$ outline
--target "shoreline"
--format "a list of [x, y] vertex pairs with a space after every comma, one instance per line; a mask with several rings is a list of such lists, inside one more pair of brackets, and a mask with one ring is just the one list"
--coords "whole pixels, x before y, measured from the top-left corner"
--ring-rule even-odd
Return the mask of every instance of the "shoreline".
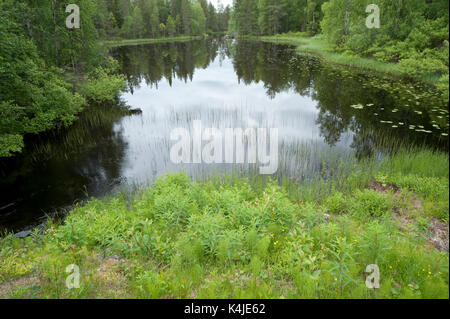
[[280, 44], [284, 44], [296, 46], [296, 51], [301, 54], [312, 54], [317, 56], [327, 63], [354, 68], [366, 71], [371, 71], [386, 75], [391, 75], [399, 77], [406, 77], [436, 86], [439, 81], [439, 75], [419, 76], [412, 76], [401, 70], [399, 64], [382, 62], [371, 58], [355, 56], [346, 56], [338, 52], [334, 51], [328, 43], [321, 36], [311, 37], [306, 36], [281, 34], [282, 35], [249, 37], [249, 39], [261, 40], [260, 41]]
[[187, 42], [195, 40], [199, 40], [205, 38], [202, 36], [178, 36], [176, 37], [151, 38], [133, 39], [126, 39], [108, 40], [104, 40], [98, 41], [103, 45], [104, 45], [110, 48], [114, 47], [123, 46], [133, 45], [148, 44], [156, 43], [177, 42]]

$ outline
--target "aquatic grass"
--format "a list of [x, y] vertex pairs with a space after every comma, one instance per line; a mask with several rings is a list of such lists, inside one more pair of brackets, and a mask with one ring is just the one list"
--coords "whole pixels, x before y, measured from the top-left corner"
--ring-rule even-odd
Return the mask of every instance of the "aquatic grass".
[[403, 147], [396, 152], [395, 156], [391, 157], [388, 163], [386, 163], [386, 172], [391, 174], [398, 173], [403, 175], [412, 174], [424, 177], [449, 177], [449, 158], [447, 153], [429, 149], [416, 147], [411, 147], [407, 148]]

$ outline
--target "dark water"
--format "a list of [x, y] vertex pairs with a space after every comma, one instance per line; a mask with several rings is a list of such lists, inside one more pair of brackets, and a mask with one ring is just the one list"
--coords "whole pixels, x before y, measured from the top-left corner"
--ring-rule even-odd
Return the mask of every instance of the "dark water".
[[[194, 177], [199, 178], [223, 172], [244, 175], [254, 174], [256, 165], [249, 164], [173, 164], [169, 157], [171, 145], [170, 133], [175, 128], [191, 129], [193, 121], [201, 119], [203, 127], [227, 128], [276, 127], [279, 131], [279, 163], [276, 177], [300, 180], [317, 175], [325, 166], [329, 170], [334, 169], [332, 163], [343, 157], [356, 159], [367, 156], [384, 154], [396, 146], [397, 141], [412, 145], [425, 145], [448, 150], [448, 108], [436, 93], [425, 85], [376, 76], [369, 73], [360, 73], [324, 64], [313, 56], [298, 56], [291, 47], [257, 42], [232, 42], [213, 39], [183, 43], [157, 44], [122, 47], [115, 49], [110, 53], [120, 61], [122, 72], [127, 75], [128, 86], [118, 103], [88, 106], [74, 126], [67, 130], [29, 138], [25, 152], [15, 158], [0, 160], [0, 229], [20, 230], [42, 222], [47, 214], [52, 215], [55, 210], [70, 206], [89, 196], [101, 196], [113, 190], [151, 184], [155, 178], [168, 172], [185, 170]], [[124, 106], [141, 109], [143, 114], [129, 115]]]

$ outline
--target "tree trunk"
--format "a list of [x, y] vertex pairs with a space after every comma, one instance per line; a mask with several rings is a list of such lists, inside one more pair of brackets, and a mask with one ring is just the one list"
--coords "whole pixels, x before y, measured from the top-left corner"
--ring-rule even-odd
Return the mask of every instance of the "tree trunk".
[[347, 6], [345, 16], [344, 33], [346, 35], [348, 35], [349, 29], [350, 20], [351, 6], [352, 0], [348, 0], [347, 2]]

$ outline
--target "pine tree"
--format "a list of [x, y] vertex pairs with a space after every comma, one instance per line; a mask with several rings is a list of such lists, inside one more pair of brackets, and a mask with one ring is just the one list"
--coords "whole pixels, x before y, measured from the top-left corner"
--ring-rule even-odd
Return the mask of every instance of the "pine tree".
[[166, 26], [167, 34], [172, 37], [175, 36], [176, 32], [176, 27], [175, 22], [171, 15], [169, 15], [166, 22]]

